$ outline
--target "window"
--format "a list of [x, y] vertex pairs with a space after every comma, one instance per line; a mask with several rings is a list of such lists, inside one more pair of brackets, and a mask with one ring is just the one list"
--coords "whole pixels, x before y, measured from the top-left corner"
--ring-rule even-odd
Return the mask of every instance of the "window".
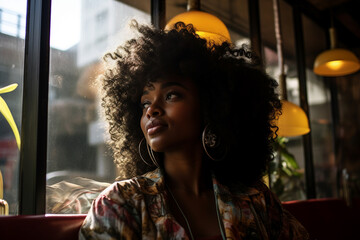
[[[96, 81], [97, 76], [103, 71], [101, 61], [102, 56], [108, 51], [114, 50], [120, 43], [129, 38], [129, 30], [128, 25], [131, 19], [136, 19], [140, 22], [150, 22], [149, 14], [118, 1], [108, 0], [75, 1], [52, 0], [51, 28], [50, 71], [48, 130], [47, 184], [47, 213], [86, 213], [93, 198], [108, 185], [107, 182], [113, 182], [117, 175], [110, 148], [106, 147], [105, 143], [108, 136], [105, 130], [105, 122], [99, 117], [100, 101], [97, 90]], [[84, 191], [87, 186], [92, 186], [93, 192]], [[70, 204], [62, 204], [66, 198]], [[66, 8], [71, 4], [72, 9]]]
[[[288, 152], [293, 155], [295, 160], [300, 168], [296, 170], [297, 174], [283, 174], [281, 170], [276, 170], [271, 177], [272, 190], [279, 196], [280, 200], [284, 201], [300, 199], [306, 199], [305, 186], [304, 161], [302, 137], [300, 136], [287, 138], [285, 145]], [[300, 102], [299, 85], [299, 81], [297, 71], [295, 46], [294, 29], [293, 24], [288, 24], [293, 22], [292, 7], [283, 1], [279, 1], [280, 20], [282, 37], [284, 65], [286, 77], [287, 100], [299, 106]], [[274, 21], [273, 0], [260, 0], [259, 4], [260, 6], [261, 33], [263, 38], [264, 52], [264, 59], [267, 73], [278, 81], [280, 72], [276, 43]], [[277, 152], [275, 156], [273, 168], [280, 169], [282, 165], [279, 159], [281, 154]]]
[[[52, 0], [48, 105], [47, 168], [46, 177], [47, 213], [85, 213], [91, 200], [116, 177], [117, 172], [113, 162], [111, 150], [104, 144], [108, 138], [105, 123], [100, 116], [100, 101], [97, 90], [96, 77], [102, 72], [101, 57], [129, 38], [130, 31], [127, 27], [130, 20], [134, 18], [141, 22], [150, 23], [150, 1], [114, 0]], [[341, 125], [337, 132], [342, 142], [335, 157], [333, 143], [333, 117], [331, 111], [331, 102], [328, 81], [312, 74], [312, 64], [316, 55], [322, 50], [326, 49], [324, 29], [304, 15], [302, 19], [305, 46], [307, 90], [310, 113], [312, 144], [317, 192], [317, 197], [336, 197], [339, 185], [339, 172], [343, 168], [355, 168], [358, 150], [353, 143], [357, 138], [358, 128], [353, 120], [354, 112], [353, 100], [359, 100], [357, 75], [352, 76], [351, 82], [338, 82], [341, 113]], [[19, 131], [21, 130], [23, 93], [24, 88], [24, 70], [26, 21], [27, 2], [34, 4], [34, 0], [0, 1], [0, 88], [17, 82], [18, 86], [14, 91], [0, 94], [11, 111]], [[10, 205], [10, 214], [19, 214], [19, 152], [13, 132], [5, 118], [0, 113], [0, 168], [4, 181], [4, 198]], [[233, 43], [239, 45], [245, 43], [249, 44], [249, 8], [247, 0], [231, 1], [204, 1], [201, 5], [202, 10], [207, 11], [219, 17], [229, 29]], [[290, 1], [280, 1], [281, 18], [283, 31], [284, 54], [287, 76], [287, 86], [288, 100], [299, 105], [300, 100], [298, 72], [295, 53], [295, 44], [292, 14], [292, 7]], [[261, 33], [258, 39], [262, 41], [264, 49], [263, 57], [269, 74], [276, 79], [278, 74], [272, 4], [272, 0], [259, 0]], [[300, 167], [300, 172], [304, 173], [304, 140], [300, 137], [288, 139], [287, 148], [295, 157]], [[186, 0], [166, 0], [166, 20], [186, 10]], [[281, 200], [303, 199], [304, 174], [302, 174], [294, 194], [283, 196]], [[93, 190], [84, 194], [84, 189], [91, 185]], [[38, 169], [25, 169], [35, 175]], [[68, 199], [70, 204], [63, 205], [64, 199]], [[34, 31], [30, 35], [41, 34]], [[25, 130], [26, 122], [22, 122]]]
[[[25, 44], [24, 40], [25, 34], [26, 10], [26, 1], [16, 1], [12, 2], [0, 2], [0, 62], [0, 89], [11, 84], [18, 84], [17, 88], [11, 92], [0, 94], [7, 104], [11, 112], [18, 129], [20, 132], [21, 116], [22, 95], [24, 64], [24, 56]], [[14, 134], [9, 124], [2, 114], [0, 114], [0, 170], [4, 181], [3, 190], [3, 198], [9, 203], [9, 214], [18, 214], [18, 194], [19, 156], [19, 151]]]
[[329, 79], [320, 77], [314, 74], [312, 70], [315, 59], [318, 53], [318, 49], [326, 49], [325, 31], [322, 29], [315, 23], [305, 16], [303, 16], [304, 40], [306, 59], [306, 67], [307, 87], [311, 126], [313, 147], [313, 156], [317, 197], [321, 198], [328, 197], [333, 197], [337, 196], [337, 179], [337, 166], [335, 160], [334, 149], [333, 128], [331, 114], [331, 109], [329, 85], [326, 81], [330, 81]]
[[[11, 112], [18, 129], [20, 131], [22, 104], [23, 72], [24, 72], [24, 52], [25, 44], [24, 40], [25, 34], [26, 10], [26, 1], [17, 1], [5, 2], [1, 1], [0, 6], [0, 89], [11, 84], [19, 84], [15, 90], [0, 95], [6, 102]], [[3, 198], [9, 203], [9, 214], [18, 214], [18, 198], [19, 150], [13, 132], [9, 124], [2, 114], [0, 114], [0, 169], [3, 179]]]

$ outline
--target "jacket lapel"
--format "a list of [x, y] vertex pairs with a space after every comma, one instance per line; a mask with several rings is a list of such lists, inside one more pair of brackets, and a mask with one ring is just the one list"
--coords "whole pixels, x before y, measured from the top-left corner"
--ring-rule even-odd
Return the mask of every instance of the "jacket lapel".
[[260, 221], [252, 205], [252, 198], [257, 196], [261, 194], [257, 189], [253, 188], [242, 189], [242, 188], [230, 191], [227, 187], [222, 185], [213, 177], [213, 182], [214, 190], [217, 201], [220, 217], [224, 226], [222, 226], [225, 231], [226, 239], [234, 239], [238, 240], [253, 239], [266, 239], [266, 233], [263, 233], [262, 223]]

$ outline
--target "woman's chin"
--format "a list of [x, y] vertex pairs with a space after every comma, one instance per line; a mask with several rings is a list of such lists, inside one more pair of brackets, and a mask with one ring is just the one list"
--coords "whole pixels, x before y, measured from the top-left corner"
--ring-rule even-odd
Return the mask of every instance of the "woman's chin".
[[153, 151], [158, 152], [164, 152], [166, 149], [167, 148], [164, 142], [162, 141], [160, 141], [156, 139], [151, 139], [149, 143], [149, 145]]

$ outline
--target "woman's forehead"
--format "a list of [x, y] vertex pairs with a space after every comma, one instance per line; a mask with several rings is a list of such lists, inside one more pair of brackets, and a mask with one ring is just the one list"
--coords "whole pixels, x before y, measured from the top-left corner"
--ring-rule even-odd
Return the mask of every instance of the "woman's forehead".
[[180, 86], [184, 86], [182, 87], [188, 88], [188, 86], [194, 85], [193, 81], [187, 78], [185, 78], [177, 76], [169, 76], [165, 77], [162, 77], [155, 80], [156, 81], [147, 82], [145, 86], [144, 85], [144, 90], [153, 90], [157, 87], [163, 88], [175, 85]]

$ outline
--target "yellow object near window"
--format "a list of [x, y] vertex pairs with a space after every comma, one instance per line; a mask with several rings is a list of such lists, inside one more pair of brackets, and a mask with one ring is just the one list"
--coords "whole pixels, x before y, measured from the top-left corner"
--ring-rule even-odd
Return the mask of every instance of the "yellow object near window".
[[230, 43], [231, 41], [230, 35], [228, 30], [225, 25], [220, 19], [215, 16], [205, 12], [201, 11], [191, 10], [192, 11], [185, 12], [177, 15], [170, 20], [166, 25], [165, 30], [169, 30], [173, 28], [174, 24], [178, 22], [183, 22], [186, 24], [192, 24], [196, 30], [196, 33], [202, 38], [209, 40], [214, 41], [214, 43], [220, 45], [221, 43], [226, 41]]
[[283, 100], [282, 101], [282, 114], [279, 118], [277, 124], [279, 128], [278, 133], [277, 131], [278, 136], [285, 137], [289, 137], [303, 135], [309, 132], [310, 132], [309, 123], [308, 124], [308, 119], [303, 109], [298, 106], [297, 105], [287, 101]]
[[2, 175], [0, 170], [0, 215], [8, 215], [9, 213], [9, 208], [7, 203], [3, 198], [3, 180]]
[[[4, 99], [0, 96], [0, 111], [8, 122], [15, 136], [18, 147], [20, 150], [20, 137], [19, 132], [13, 117], [9, 108]], [[1, 88], [0, 89], [0, 94], [11, 92], [17, 88], [18, 84], [11, 84], [11, 85]]]
[[341, 76], [353, 73], [360, 69], [360, 63], [357, 57], [351, 52], [345, 49], [336, 48], [322, 52], [316, 59], [314, 65], [314, 72], [319, 75], [324, 76]]

